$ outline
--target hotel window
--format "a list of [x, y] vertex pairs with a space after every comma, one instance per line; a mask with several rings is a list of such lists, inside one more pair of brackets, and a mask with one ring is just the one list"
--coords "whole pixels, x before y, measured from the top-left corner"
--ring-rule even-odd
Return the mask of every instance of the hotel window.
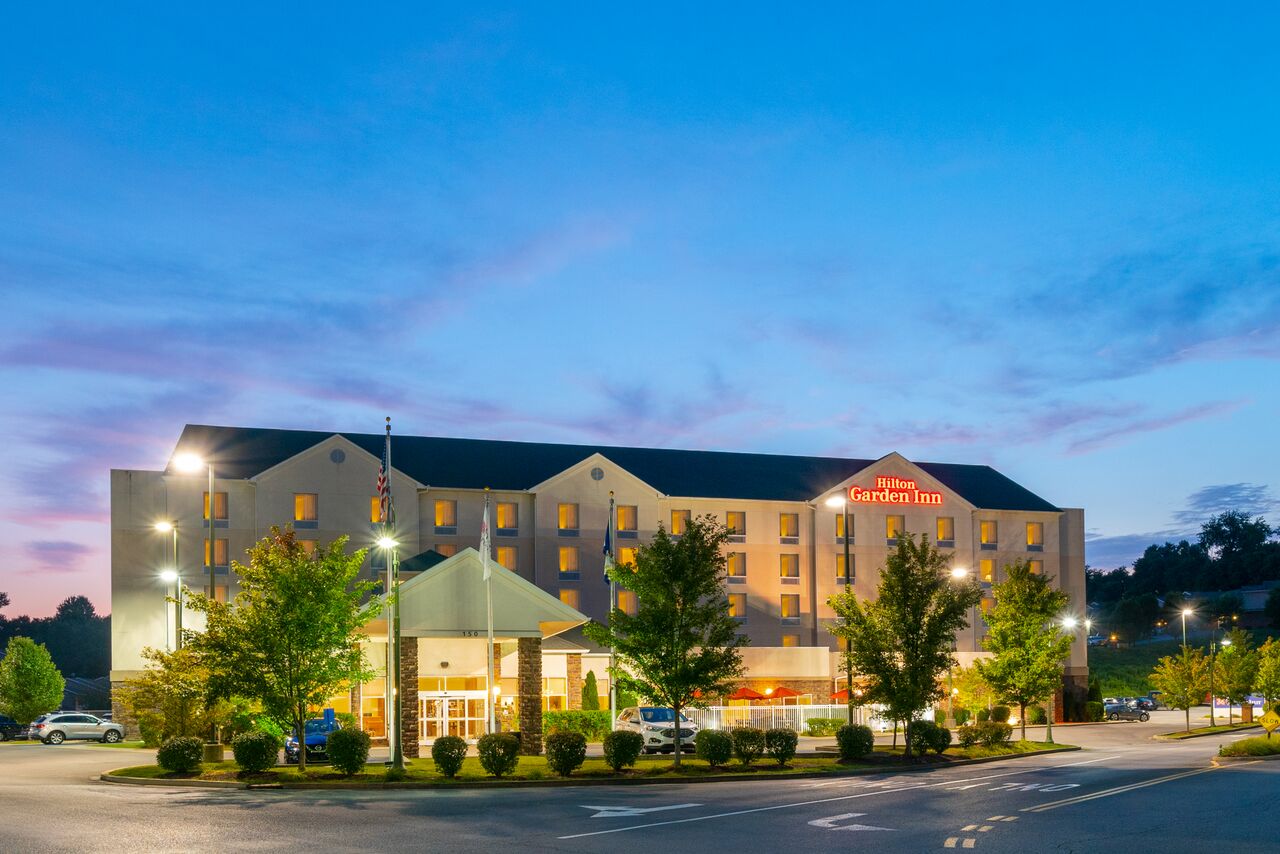
[[311, 523], [305, 527], [315, 527], [318, 519], [317, 510], [317, 494], [311, 493], [294, 493], [294, 519], [295, 527], [303, 527], [298, 523]]
[[886, 518], [886, 540], [888, 545], [896, 545], [899, 536], [905, 529], [905, 517], [902, 515], [888, 515]]
[[980, 559], [979, 564], [979, 581], [989, 584], [994, 583], [995, 563], [995, 559]]
[[364, 683], [361, 687], [361, 728], [373, 737], [385, 737], [385, 680], [381, 678], [376, 678]]
[[779, 529], [780, 541], [785, 544], [793, 544], [798, 543], [799, 531], [799, 513], [779, 513]]
[[746, 582], [747, 570], [747, 566], [746, 553], [738, 552], [729, 552], [726, 557], [726, 571], [729, 582], [740, 584]]
[[559, 556], [558, 564], [559, 568], [559, 577], [563, 579], [575, 579], [579, 578], [579, 549], [576, 547], [569, 547], [563, 546], [558, 548]]
[[496, 527], [498, 536], [514, 536], [518, 530], [518, 505], [514, 502], [497, 502], [496, 507]]
[[[228, 541], [224, 538], [214, 539], [214, 564], [216, 568], [224, 568], [228, 566]], [[206, 537], [203, 541], [204, 557], [204, 561], [206, 568], [209, 564], [209, 541]]]
[[[228, 494], [225, 492], [216, 492], [214, 502], [215, 522], [225, 522], [228, 518]], [[209, 515], [209, 494], [207, 491], [202, 493], [203, 511], [203, 519], [207, 522]]]
[[[214, 589], [214, 593], [213, 597], [215, 601], [224, 603], [228, 601], [228, 587], [225, 585], [217, 585]], [[210, 589], [208, 585], [203, 585], [203, 593], [208, 597]]]
[[627, 590], [623, 589], [618, 591], [617, 598], [617, 608], [627, 614], [633, 616], [636, 614], [638, 606], [638, 600], [634, 591]]
[[993, 550], [997, 548], [998, 542], [998, 523], [994, 520], [982, 520], [980, 523], [980, 548], [988, 550]]
[[298, 539], [297, 542], [302, 548], [305, 553], [309, 556], [314, 554], [318, 545], [318, 541], [314, 539]]
[[448, 535], [457, 534], [457, 500], [443, 499], [434, 500], [434, 521], [435, 533]]
[[518, 566], [518, 555], [516, 546], [498, 546], [496, 549], [496, 562], [501, 566], [508, 570], [515, 572]]
[[784, 634], [781, 638], [781, 646], [785, 648], [788, 647], [797, 647], [800, 645], [799, 640], [799, 635], [795, 634]]
[[995, 605], [995, 599], [990, 597], [985, 597], [981, 599], [980, 604], [981, 611], [984, 617], [984, 619]]
[[1044, 528], [1043, 523], [1037, 522], [1030, 522], [1026, 524], [1026, 537], [1027, 547], [1029, 551], [1042, 551], [1044, 543]]
[[937, 517], [936, 524], [936, 540], [938, 545], [952, 545], [955, 539], [954, 532], [954, 517]]
[[621, 566], [629, 565], [634, 568], [638, 551], [637, 547], [622, 547], [618, 549], [617, 564]]
[[670, 515], [671, 519], [670, 530], [671, 535], [675, 536], [679, 536], [684, 534], [691, 519], [691, 510], [672, 510]]
[[579, 505], [575, 503], [558, 503], [558, 533], [562, 536], [578, 536], [579, 530]]
[[799, 554], [782, 554], [780, 557], [780, 578], [784, 584], [795, 584], [799, 583], [800, 574], [799, 569]]
[[637, 539], [638, 519], [638, 508], [634, 505], [618, 505], [616, 509], [617, 519], [617, 534], [620, 539]]
[[559, 711], [567, 709], [567, 679], [561, 678], [544, 677], [542, 692], [544, 711]]
[[800, 621], [800, 598], [799, 594], [781, 594], [780, 599], [780, 616], [781, 620], [784, 625], [798, 625]]
[[376, 524], [381, 523], [381, 500], [379, 496], [372, 496], [370, 500], [370, 522]]
[[[839, 584], [851, 583], [851, 578], [846, 571], [845, 560], [845, 555], [841, 553], [836, 553], [836, 582]], [[856, 555], [850, 554], [849, 558], [856, 574]]]
[[847, 652], [849, 646], [848, 637], [838, 636], [835, 639], [837, 650], [841, 652]]
[[746, 593], [731, 593], [728, 595], [729, 611], [729, 616], [740, 621], [745, 621], [747, 612], [746, 607]]
[[[837, 542], [842, 542], [846, 535], [845, 530], [845, 522], [846, 516], [844, 512], [836, 514], [835, 530]], [[855, 529], [853, 514], [849, 514], [848, 517], [849, 524], [851, 529]], [[856, 530], [851, 536], [851, 543], [856, 537]]]
[[448, 544], [440, 543], [435, 546], [434, 549], [437, 553], [445, 557], [451, 557], [457, 554], [458, 550], [458, 544]]
[[1028, 560], [1029, 569], [1031, 574], [1038, 575], [1043, 574], [1043, 560], [1036, 559]]
[[579, 590], [571, 588], [559, 588], [559, 598], [561, 602], [577, 610], [579, 606], [580, 599]]
[[726, 511], [726, 524], [731, 542], [744, 542], [746, 533], [746, 513], [743, 511]]

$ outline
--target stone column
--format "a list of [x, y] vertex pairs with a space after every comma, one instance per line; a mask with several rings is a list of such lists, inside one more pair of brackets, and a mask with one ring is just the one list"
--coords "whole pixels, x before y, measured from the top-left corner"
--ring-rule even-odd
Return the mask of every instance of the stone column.
[[362, 684], [358, 682], [352, 685], [349, 690], [349, 696], [350, 710], [356, 721], [357, 728], [363, 729], [362, 698]]
[[406, 758], [419, 758], [418, 661], [418, 639], [414, 637], [401, 637], [401, 680], [400, 691], [401, 723], [402, 729], [400, 735], [403, 754]]
[[580, 710], [582, 706], [582, 690], [583, 686], [582, 659], [581, 654], [568, 654], [566, 658], [567, 680], [567, 704], [569, 710]]
[[541, 638], [518, 638], [519, 702], [521, 753], [525, 755], [540, 755], [542, 751], [542, 667]]

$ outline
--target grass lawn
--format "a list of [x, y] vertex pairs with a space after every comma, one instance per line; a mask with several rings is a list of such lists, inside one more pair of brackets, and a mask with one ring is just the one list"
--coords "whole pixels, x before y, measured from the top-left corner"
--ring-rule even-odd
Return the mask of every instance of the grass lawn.
[[[1150, 674], [1161, 657], [1177, 654], [1182, 646], [1180, 632], [1176, 638], [1115, 649], [1108, 647], [1090, 647], [1088, 653], [1089, 677], [1098, 678], [1103, 696], [1143, 696], [1155, 687], [1148, 682]], [[1252, 634], [1255, 646], [1260, 645], [1275, 632], [1262, 629], [1253, 629]], [[1189, 646], [1202, 648], [1207, 653], [1209, 641], [1207, 636], [1189, 637]]]
[[[832, 757], [797, 756], [784, 768], [769, 760], [762, 760], [745, 769], [736, 762], [713, 770], [705, 761], [690, 757], [683, 758], [679, 770], [673, 767], [670, 757], [642, 757], [633, 768], [614, 773], [601, 758], [588, 758], [582, 767], [573, 773], [572, 779], [694, 779], [702, 777], [729, 775], [751, 778], [882, 770], [905, 767], [901, 746], [895, 750], [878, 746], [872, 755], [856, 763], [842, 764]], [[284, 784], [307, 783], [386, 783], [386, 767], [380, 764], [367, 766], [365, 772], [348, 779], [327, 765], [310, 766], [304, 774], [295, 767], [278, 767], [259, 774], [242, 776], [233, 761], [206, 764], [198, 774], [184, 775], [171, 774], [154, 765], [138, 766], [111, 772], [118, 776], [159, 779], [192, 779]], [[406, 760], [406, 782], [443, 785], [459, 782], [492, 781], [475, 757], [467, 757], [457, 777], [450, 781], [437, 772], [433, 761], [428, 758]], [[1011, 756], [1052, 747], [1046, 743], [1021, 741], [996, 748], [951, 748], [942, 758], [932, 754], [924, 760], [915, 760], [910, 764], [944, 764], [951, 760]], [[515, 772], [503, 780], [552, 780], [561, 778], [548, 768], [544, 757], [522, 756]]]
[[1208, 735], [1216, 733], [1222, 733], [1233, 732], [1238, 730], [1255, 728], [1261, 726], [1256, 723], [1236, 723], [1229, 726], [1224, 724], [1212, 726], [1193, 727], [1189, 733], [1184, 730], [1161, 734], [1161, 738], [1176, 740], [1196, 737], [1202, 735]]
[[1280, 754], [1280, 736], [1273, 738], [1266, 736], [1260, 736], [1253, 738], [1245, 739], [1222, 746], [1219, 750], [1219, 756], [1267, 756]]

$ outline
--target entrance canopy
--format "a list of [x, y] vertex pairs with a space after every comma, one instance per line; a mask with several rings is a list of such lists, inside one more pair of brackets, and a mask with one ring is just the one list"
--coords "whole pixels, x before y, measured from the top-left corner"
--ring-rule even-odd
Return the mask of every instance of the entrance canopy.
[[[479, 553], [473, 548], [468, 548], [400, 584], [401, 635], [412, 637], [485, 638], [487, 633], [485, 581]], [[491, 587], [495, 638], [547, 638], [584, 624], [589, 618], [511, 571], [492, 562]], [[386, 634], [385, 621], [379, 618], [365, 627], [370, 634]]]

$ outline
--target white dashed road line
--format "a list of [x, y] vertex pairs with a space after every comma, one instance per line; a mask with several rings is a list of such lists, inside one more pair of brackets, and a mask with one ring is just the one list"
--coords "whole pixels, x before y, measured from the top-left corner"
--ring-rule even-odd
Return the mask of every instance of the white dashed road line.
[[[1107, 797], [1122, 794], [1140, 789], [1219, 770], [1220, 766], [1210, 767], [1190, 770], [1097, 792], [1030, 807], [1023, 808], [1021, 812], [1041, 812]], [[1246, 765], [1251, 763], [1241, 763]]]

